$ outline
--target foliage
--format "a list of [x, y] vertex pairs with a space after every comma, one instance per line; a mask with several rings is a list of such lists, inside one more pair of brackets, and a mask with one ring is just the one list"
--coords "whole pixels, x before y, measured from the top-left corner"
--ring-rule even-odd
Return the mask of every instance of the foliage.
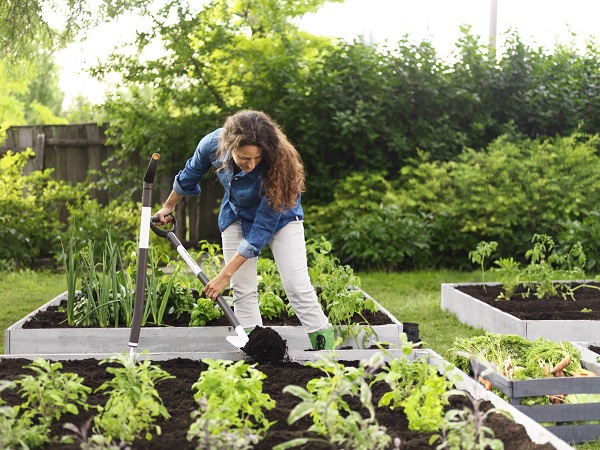
[[[501, 258], [494, 262], [497, 267], [490, 269], [497, 275], [497, 279], [502, 285], [503, 291], [499, 298], [510, 300], [514, 295], [517, 288], [523, 283], [524, 290], [521, 294], [522, 298], [527, 298], [532, 294], [541, 299], [559, 295], [564, 298], [570, 298], [574, 300], [574, 291], [583, 286], [571, 287], [570, 280], [581, 279], [585, 278], [584, 268], [586, 263], [586, 257], [579, 243], [574, 244], [567, 253], [559, 253], [554, 250], [554, 240], [549, 236], [542, 234], [534, 234], [532, 239], [533, 247], [525, 253], [526, 258], [531, 260], [526, 267], [521, 268], [520, 264], [512, 258]], [[475, 261], [480, 262], [482, 254], [477, 252], [483, 251], [491, 245], [496, 249], [495, 242], [487, 243], [483, 240], [474, 252]]]
[[54, 420], [59, 420], [64, 414], [69, 413], [77, 415], [79, 413], [78, 406], [84, 406], [87, 410], [87, 396], [92, 390], [83, 384], [83, 378], [78, 375], [70, 373], [61, 373], [62, 366], [60, 362], [51, 362], [38, 357], [29, 365], [24, 367], [32, 370], [35, 374], [34, 376], [28, 375], [15, 382], [19, 389], [19, 393], [24, 400], [20, 408], [28, 410], [38, 417], [41, 422]]
[[139, 229], [139, 213], [142, 204], [131, 201], [122, 201], [112, 200], [106, 205], [102, 205], [96, 200], [85, 195], [80, 201], [72, 202], [67, 205], [68, 217], [67, 221], [68, 227], [61, 234], [61, 241], [66, 242], [72, 239], [77, 248], [81, 248], [90, 240], [95, 241], [95, 257], [101, 257], [108, 233], [112, 239], [123, 243], [136, 240]]
[[474, 250], [469, 252], [469, 258], [474, 264], [479, 264], [481, 268], [482, 282], [484, 285], [484, 291], [485, 289], [485, 262], [497, 248], [498, 243], [494, 241], [489, 242], [481, 241]]
[[214, 278], [222, 269], [224, 265], [223, 261], [223, 257], [221, 253], [221, 245], [214, 243], [210, 243], [205, 240], [203, 240], [198, 243], [199, 252], [202, 256], [200, 265], [206, 275], [210, 279]]
[[269, 258], [259, 258], [257, 262], [258, 286], [257, 288], [259, 293], [272, 293], [278, 296], [282, 296], [286, 293], [276, 264], [274, 260]]
[[[80, 326], [94, 326], [105, 327], [112, 323], [117, 327], [121, 321], [127, 326], [131, 325], [134, 298], [133, 277], [125, 270], [122, 256], [116, 243], [111, 242], [110, 234], [107, 234], [106, 244], [102, 253], [102, 262], [96, 262], [93, 241], [89, 241], [86, 246], [75, 252], [76, 262], [68, 261], [69, 265], [79, 266], [76, 273], [67, 270], [67, 276], [76, 278], [68, 283], [69, 290], [68, 295], [74, 298], [72, 309], [70, 304], [66, 315], [72, 318], [72, 324]], [[73, 291], [77, 285], [77, 272], [81, 278], [81, 294], [75, 300]]]
[[389, 386], [390, 390], [383, 395], [379, 402], [379, 406], [388, 406], [393, 409], [397, 407], [403, 407], [409, 422], [408, 429], [426, 432], [437, 431], [442, 425], [444, 418], [444, 406], [448, 404], [447, 398], [449, 389], [454, 385], [443, 376], [439, 375], [436, 368], [423, 359], [417, 359], [411, 362], [407, 357], [412, 349], [409, 343], [402, 343], [403, 357], [393, 359], [383, 367], [380, 373], [374, 378], [373, 383], [384, 380]]
[[[54, 0], [33, 0], [24, 2], [4, 2], [0, 4], [0, 47], [4, 49], [6, 53], [24, 58], [38, 48], [34, 44], [40, 40], [47, 40], [54, 41], [57, 49], [61, 47], [74, 38], [77, 32], [108, 19], [114, 18], [126, 11], [134, 9], [142, 8], [152, 2], [148, 0], [121, 0], [117, 2], [110, 0], [104, 0], [100, 2], [92, 2], [88, 0], [68, 0], [61, 2]], [[62, 22], [58, 30], [48, 19], [48, 9], [58, 14]]]
[[253, 448], [252, 444], [258, 443], [273, 423], [266, 418], [264, 411], [272, 409], [276, 404], [268, 394], [262, 393], [262, 380], [267, 376], [243, 361], [234, 362], [222, 360], [202, 359], [208, 367], [201, 374], [197, 382], [193, 384], [194, 398], [199, 403], [199, 409], [193, 415], [194, 420], [188, 432], [188, 440], [195, 440], [197, 449], [244, 449]]
[[30, 149], [19, 153], [8, 152], [0, 158], [0, 223], [4, 232], [0, 234], [0, 260], [7, 261], [14, 261], [18, 264], [29, 264], [32, 259], [41, 255], [47, 256], [50, 249], [54, 249], [58, 243], [56, 231], [61, 229], [60, 218], [60, 205], [69, 200], [76, 198], [77, 194], [67, 183], [54, 180], [52, 176], [52, 170], [36, 171], [24, 175], [23, 170], [29, 159], [35, 155]]
[[211, 321], [219, 318], [223, 316], [223, 312], [211, 298], [200, 297], [197, 301], [192, 310], [190, 320], [190, 326], [206, 326]]
[[564, 371], [567, 376], [581, 371], [581, 354], [570, 342], [553, 342], [541, 337], [531, 341], [516, 335], [505, 335], [486, 332], [484, 335], [467, 338], [456, 338], [452, 347], [446, 352], [446, 359], [467, 373], [471, 372], [469, 359], [473, 358], [485, 363], [501, 373], [505, 377], [512, 380], [520, 380], [532, 378], [546, 378], [551, 369], [565, 357], [570, 356], [571, 362]]
[[99, 408], [99, 414], [94, 417], [94, 432], [111, 439], [130, 443], [138, 437], [144, 437], [150, 441], [152, 437], [152, 430], [159, 434], [162, 428], [154, 423], [159, 416], [167, 420], [170, 416], [160, 398], [155, 386], [160, 381], [174, 377], [153, 364], [149, 359], [141, 361], [124, 353], [106, 358], [100, 364], [112, 363], [116, 366], [107, 366], [106, 371], [113, 374], [113, 378], [99, 386], [96, 391], [106, 391], [109, 397], [105, 406]]
[[53, 363], [38, 357], [29, 365], [24, 367], [33, 371], [35, 375], [27, 375], [18, 380], [0, 383], [0, 392], [5, 389], [17, 389], [24, 402], [12, 407], [3, 405], [4, 402], [0, 398], [0, 443], [2, 448], [19, 448], [26, 449], [39, 447], [50, 441], [51, 425], [53, 420], [59, 420], [65, 413], [78, 414], [78, 406], [82, 406], [87, 409], [87, 396], [91, 389], [83, 385], [81, 377], [75, 374], [61, 372], [62, 366], [60, 362]]
[[[320, 355], [320, 359], [315, 362], [306, 362], [307, 366], [316, 368], [325, 373], [322, 377], [310, 380], [305, 388], [293, 385], [285, 386], [284, 391], [298, 397], [301, 401], [289, 414], [287, 423], [292, 424], [309, 415], [313, 424], [307, 429], [317, 434], [320, 438], [297, 438], [274, 447], [275, 450], [282, 450], [299, 446], [312, 442], [325, 442], [338, 448], [350, 448], [358, 450], [383, 449], [390, 445], [391, 438], [379, 424], [375, 416], [375, 409], [372, 403], [372, 394], [368, 381], [384, 363], [381, 353], [375, 353], [371, 360], [361, 362], [361, 367], [348, 367], [334, 360], [333, 355]], [[359, 399], [361, 408], [368, 412], [364, 418], [356, 408], [351, 408], [348, 402], [350, 398]]]
[[576, 132], [569, 136], [516, 142], [506, 136], [491, 143], [484, 152], [466, 148], [454, 162], [443, 163], [431, 161], [425, 155], [402, 169], [402, 178], [398, 193], [400, 209], [433, 215], [435, 234], [431, 252], [440, 256], [436, 264], [456, 267], [458, 259], [465, 260], [468, 249], [473, 249], [482, 238], [499, 242], [500, 257], [519, 254], [524, 242], [530, 241], [535, 229], [541, 234], [558, 235], [561, 221], [579, 218], [583, 212], [594, 210], [600, 185], [600, 160], [597, 154], [598, 136], [589, 136]]
[[587, 270], [597, 270], [600, 265], [600, 214], [596, 209], [588, 212], [584, 212], [581, 219], [566, 219], [561, 225], [561, 231], [557, 238], [558, 252], [562, 254], [566, 252], [579, 242], [583, 251], [586, 256], [586, 262], [585, 266]]
[[282, 314], [287, 311], [286, 305], [282, 298], [278, 295], [271, 291], [267, 291], [259, 294], [258, 302], [261, 316], [271, 320], [278, 317], [281, 317]]
[[484, 424], [486, 419], [492, 414], [497, 413], [504, 414], [510, 417], [507, 412], [496, 408], [491, 408], [484, 412], [481, 408], [482, 399], [474, 399], [467, 393], [469, 399], [473, 405], [473, 409], [466, 407], [461, 410], [449, 410], [446, 414], [441, 429], [441, 434], [432, 436], [430, 440], [430, 445], [438, 441], [442, 441], [436, 446], [436, 450], [466, 450], [479, 449], [504, 450], [504, 445], [501, 440], [494, 438], [494, 432]]
[[349, 212], [345, 214], [340, 228], [337, 234], [332, 236], [332, 240], [339, 242], [339, 256], [356, 268], [362, 268], [370, 270], [395, 270], [430, 266], [431, 255], [430, 244], [433, 232], [428, 218], [422, 215], [402, 213], [396, 206], [392, 205], [364, 214]]

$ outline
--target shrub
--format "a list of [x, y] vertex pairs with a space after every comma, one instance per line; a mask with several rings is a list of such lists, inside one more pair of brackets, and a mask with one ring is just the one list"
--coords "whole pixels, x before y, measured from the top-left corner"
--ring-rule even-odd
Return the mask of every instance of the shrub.
[[497, 241], [503, 252], [500, 256], [523, 254], [534, 233], [559, 235], [563, 221], [579, 219], [595, 208], [600, 190], [600, 158], [596, 153], [600, 137], [575, 133], [570, 136], [544, 140], [539, 139], [514, 142], [506, 137], [496, 139], [483, 153], [466, 148], [456, 162], [430, 162], [425, 154], [402, 170], [402, 180], [398, 194], [398, 203], [401, 209], [433, 215], [436, 240], [432, 244], [433, 252], [440, 255], [439, 265], [450, 267], [467, 260], [467, 252], [483, 239]]
[[8, 151], [0, 160], [0, 223], [3, 231], [0, 235], [0, 261], [4, 261], [0, 266], [10, 266], [9, 260], [19, 265], [28, 265], [35, 257], [48, 256], [58, 247], [58, 231], [63, 227], [60, 220], [61, 205], [66, 201], [75, 199], [80, 194], [67, 183], [52, 179], [52, 169], [37, 171], [24, 175], [23, 170], [27, 162], [35, 153], [29, 149], [23, 152], [15, 153]]

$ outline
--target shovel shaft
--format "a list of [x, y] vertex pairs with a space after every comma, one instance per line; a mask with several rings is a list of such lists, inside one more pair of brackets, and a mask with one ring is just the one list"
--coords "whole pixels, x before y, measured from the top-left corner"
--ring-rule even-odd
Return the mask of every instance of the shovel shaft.
[[129, 346], [133, 348], [138, 346], [144, 305], [146, 278], [146, 272], [148, 257], [152, 195], [153, 185], [159, 160], [159, 153], [153, 153], [144, 178], [142, 194], [142, 206], [139, 235], [138, 256], [138, 264], [136, 282], [135, 302], [129, 341]]

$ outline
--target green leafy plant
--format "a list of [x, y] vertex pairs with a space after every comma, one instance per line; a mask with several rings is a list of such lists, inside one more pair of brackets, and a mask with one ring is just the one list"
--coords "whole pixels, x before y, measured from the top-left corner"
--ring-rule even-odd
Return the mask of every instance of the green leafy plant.
[[75, 374], [61, 372], [62, 366], [61, 362], [51, 362], [42, 358], [37, 358], [31, 364], [24, 367], [35, 372], [36, 376], [28, 375], [15, 382], [19, 389], [19, 393], [24, 400], [20, 407], [31, 411], [43, 421], [56, 419], [60, 419], [65, 413], [79, 414], [78, 406], [87, 408], [87, 396], [92, 390], [83, 384], [83, 378]]
[[584, 268], [586, 260], [581, 244], [577, 243], [572, 246], [568, 252], [561, 254], [553, 251], [555, 245], [553, 240], [550, 236], [543, 234], [535, 234], [532, 239], [533, 247], [527, 251], [525, 255], [530, 261], [524, 268], [512, 258], [501, 258], [495, 262], [498, 267], [493, 269], [502, 285], [503, 291], [499, 298], [509, 299], [513, 297], [518, 286], [523, 283], [525, 291], [521, 294], [524, 299], [533, 294], [538, 300], [554, 296], [575, 300], [574, 292], [583, 287], [594, 287], [584, 283], [572, 288], [569, 280], [585, 278]]
[[498, 244], [496, 241], [487, 242], [481, 241], [474, 250], [469, 252], [469, 257], [471, 261], [475, 264], [479, 264], [481, 271], [482, 281], [485, 291], [485, 276], [486, 272], [485, 267], [485, 262], [497, 248]]
[[267, 376], [243, 361], [234, 362], [222, 360], [202, 359], [208, 368], [201, 373], [198, 381], [191, 387], [194, 391], [194, 399], [199, 403], [199, 409], [193, 415], [194, 421], [188, 431], [188, 440], [196, 442], [196, 448], [208, 450], [217, 449], [232, 449], [239, 450], [252, 448], [252, 444], [257, 444], [273, 423], [266, 418], [264, 411], [272, 409], [276, 404], [268, 394], [262, 393], [262, 380]]
[[437, 431], [442, 425], [444, 418], [444, 408], [448, 403], [447, 399], [449, 390], [453, 387], [453, 383], [443, 376], [439, 375], [437, 369], [422, 359], [417, 359], [411, 362], [407, 359], [413, 346], [403, 341], [403, 357], [391, 359], [372, 382], [385, 381], [391, 389], [383, 395], [379, 402], [379, 406], [388, 406], [393, 409], [397, 407], [403, 407], [408, 420], [408, 429], [413, 430], [427, 432]]
[[285, 296], [285, 290], [275, 261], [269, 258], [258, 258], [257, 264], [258, 290], [259, 294], [265, 292], [271, 292], [280, 297]]
[[[482, 399], [475, 399], [469, 395], [461, 392], [461, 395], [467, 395], [473, 406], [473, 409], [466, 407], [461, 410], [453, 409], [448, 411], [445, 415], [440, 434], [433, 435], [428, 442], [431, 445], [439, 441], [440, 443], [436, 446], [436, 450], [504, 450], [504, 445], [502, 441], [494, 438], [494, 433], [489, 427], [485, 426], [485, 421], [491, 414], [498, 413], [503, 414], [510, 418], [510, 414], [505, 411], [495, 408], [491, 408], [484, 412], [481, 408]], [[455, 391], [454, 395], [460, 391]]]
[[[322, 355], [318, 361], [305, 363], [308, 366], [320, 369], [326, 375], [309, 381], [306, 387], [291, 385], [285, 387], [284, 392], [291, 393], [302, 400], [289, 414], [287, 423], [292, 424], [309, 415], [313, 423], [308, 430], [316, 433], [320, 438], [297, 438], [276, 446], [273, 450], [282, 450], [299, 446], [312, 442], [328, 443], [334, 448], [350, 448], [358, 450], [381, 449], [387, 448], [391, 440], [384, 427], [380, 426], [375, 416], [375, 409], [372, 403], [372, 393], [368, 382], [384, 363], [382, 353], [375, 353], [369, 361], [362, 361], [360, 367], [347, 367], [335, 360], [333, 355]], [[360, 400], [361, 408], [367, 411], [366, 417], [347, 403], [351, 397]]]
[[308, 272], [313, 286], [321, 286], [327, 278], [330, 273], [338, 266], [339, 260], [331, 253], [332, 245], [325, 237], [321, 236], [320, 238], [312, 238], [307, 240], [306, 245], [308, 264]]
[[213, 300], [200, 296], [191, 312], [190, 321], [189, 326], [205, 326], [212, 320], [222, 317], [224, 313], [216, 304]]
[[200, 265], [203, 270], [209, 279], [213, 278], [220, 272], [223, 267], [223, 259], [220, 245], [215, 243], [210, 243], [203, 239], [199, 244], [200, 251], [196, 255], [196, 260], [200, 255]]
[[[21, 408], [21, 406], [8, 406], [0, 397], [0, 448], [7, 449], [22, 449], [37, 448], [43, 445], [49, 441], [50, 425], [50, 421], [44, 421], [40, 423], [34, 423], [35, 413]], [[0, 393], [7, 389], [16, 389], [17, 385], [14, 381], [10, 382], [1, 379], [0, 384]]]
[[[324, 304], [326, 313], [330, 322], [336, 329], [338, 335], [343, 337], [346, 342], [351, 336], [359, 343], [359, 334], [364, 330], [363, 343], [374, 334], [374, 330], [368, 323], [363, 314], [364, 311], [377, 312], [378, 308], [375, 302], [360, 290], [360, 278], [354, 274], [353, 269], [349, 266], [337, 266], [331, 269], [331, 273], [323, 280], [319, 297]], [[355, 320], [355, 315], [362, 320], [362, 324], [358, 324]]]
[[94, 433], [103, 435], [109, 443], [113, 441], [130, 443], [138, 437], [144, 437], [148, 440], [152, 440], [152, 431], [161, 434], [161, 427], [155, 424], [155, 420], [159, 417], [166, 419], [170, 417], [160, 398], [155, 386], [158, 382], [174, 377], [153, 364], [149, 358], [141, 362], [138, 355], [133, 358], [123, 353], [104, 359], [100, 364], [114, 364], [105, 369], [113, 375], [112, 379], [103, 383], [96, 391], [106, 391], [109, 397], [105, 406], [99, 408], [99, 413], [94, 418]]
[[64, 425], [65, 429], [70, 431], [74, 434], [66, 435], [61, 438], [61, 442], [69, 444], [78, 441], [80, 444], [79, 448], [82, 450], [131, 450], [131, 447], [122, 441], [118, 443], [113, 442], [112, 438], [98, 434], [94, 434], [91, 432], [91, 428], [93, 417], [91, 417], [80, 427], [78, 427], [72, 423], [68, 423]]
[[259, 294], [258, 302], [259, 304], [259, 309], [262, 316], [272, 320], [273, 319], [281, 316], [287, 310], [285, 302], [282, 300], [280, 296], [273, 292], [263, 292]]

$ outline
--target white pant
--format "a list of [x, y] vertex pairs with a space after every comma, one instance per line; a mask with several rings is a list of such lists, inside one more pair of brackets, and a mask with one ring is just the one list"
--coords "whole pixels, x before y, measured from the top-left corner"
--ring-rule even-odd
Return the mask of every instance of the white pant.
[[[307, 271], [307, 263], [303, 222], [297, 221], [290, 223], [275, 233], [269, 243], [282, 280], [287, 297], [300, 321], [308, 333], [323, 330], [329, 326], [328, 320], [323, 312]], [[245, 261], [243, 265], [236, 271], [231, 280], [231, 286], [233, 293], [234, 311], [243, 328], [252, 328], [263, 325], [258, 305], [257, 258], [252, 258]], [[240, 222], [235, 222], [222, 232], [223, 251], [226, 264], [235, 254], [239, 244], [243, 238]]]

